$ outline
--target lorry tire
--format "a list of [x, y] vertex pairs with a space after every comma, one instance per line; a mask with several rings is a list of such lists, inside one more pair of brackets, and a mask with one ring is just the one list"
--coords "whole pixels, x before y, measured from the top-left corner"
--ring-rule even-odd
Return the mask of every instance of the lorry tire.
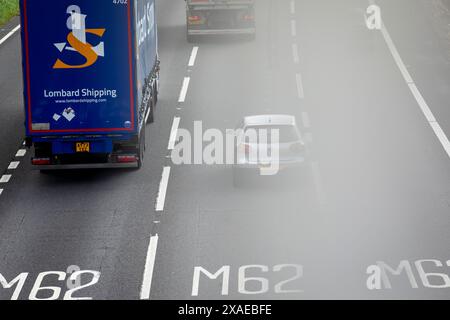
[[193, 35], [191, 35], [187, 32], [189, 31], [186, 32], [187, 41], [188, 43], [192, 43], [197, 41], [197, 37]]
[[153, 93], [154, 107], [156, 107], [158, 102], [158, 86], [156, 81], [155, 80], [153, 87]]
[[147, 120], [147, 124], [155, 123], [154, 122], [154, 104], [153, 99], [149, 101], [149, 115]]
[[137, 149], [137, 151], [138, 157], [139, 155], [137, 170], [141, 169], [144, 163], [145, 158], [146, 144], [146, 137], [145, 139], [146, 131], [145, 124], [144, 124], [141, 130], [141, 134], [139, 140], [139, 145]]

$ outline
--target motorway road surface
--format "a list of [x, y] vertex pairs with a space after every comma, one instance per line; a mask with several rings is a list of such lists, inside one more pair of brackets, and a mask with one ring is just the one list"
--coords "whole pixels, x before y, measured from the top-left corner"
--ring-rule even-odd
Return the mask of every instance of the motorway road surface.
[[[253, 42], [242, 39], [205, 39], [194, 44], [186, 43], [184, 1], [160, 0], [158, 6], [160, 54], [162, 65], [160, 98], [155, 121], [147, 130], [148, 149], [145, 166], [139, 171], [119, 170], [62, 172], [46, 174], [30, 170], [30, 152], [15, 156], [23, 137], [19, 32], [0, 45], [0, 166], [4, 172], [0, 202], [0, 299], [58, 299], [74, 297], [105, 299], [310, 299], [450, 298], [450, 155], [446, 138], [450, 135], [450, 39], [445, 31], [450, 21], [450, 14], [438, 1], [378, 0], [385, 26], [383, 30], [368, 30], [363, 15], [370, 2], [361, 0], [257, 0], [257, 39]], [[203, 128], [233, 129], [245, 115], [285, 112], [296, 116], [308, 146], [310, 160], [298, 176], [271, 177], [241, 188], [233, 188], [231, 168], [227, 166], [187, 165], [177, 166], [172, 163], [168, 146], [174, 122], [193, 133], [194, 121], [202, 121]], [[387, 277], [368, 278], [380, 269]], [[7, 169], [11, 161], [19, 161], [18, 169]], [[18, 22], [13, 20], [6, 28], [12, 29]], [[433, 122], [424, 116], [433, 113]], [[1, 30], [0, 39], [9, 31]]]

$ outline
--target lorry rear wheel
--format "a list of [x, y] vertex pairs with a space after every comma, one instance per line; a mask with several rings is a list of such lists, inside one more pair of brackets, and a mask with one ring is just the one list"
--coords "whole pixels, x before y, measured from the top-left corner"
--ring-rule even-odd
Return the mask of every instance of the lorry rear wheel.
[[146, 132], [145, 128], [145, 124], [144, 124], [141, 130], [141, 135], [139, 141], [139, 146], [137, 152], [137, 153], [139, 157], [138, 161], [138, 165], [137, 169], [141, 169], [144, 163], [146, 147], [146, 142], [145, 136]]
[[149, 103], [149, 115], [147, 120], [147, 124], [155, 123], [154, 122], [154, 107], [155, 103], [154, 105], [153, 98]]
[[197, 37], [193, 35], [190, 35], [188, 32], [187, 35], [187, 41], [188, 43], [192, 43], [197, 41]]
[[156, 82], [156, 80], [153, 86], [153, 103], [154, 101], [153, 106], [155, 107], [157, 106], [158, 98], [158, 86]]

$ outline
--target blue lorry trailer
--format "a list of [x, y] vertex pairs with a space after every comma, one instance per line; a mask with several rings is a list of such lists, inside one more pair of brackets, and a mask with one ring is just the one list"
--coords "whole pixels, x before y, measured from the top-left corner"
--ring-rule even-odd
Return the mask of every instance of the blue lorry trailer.
[[32, 166], [41, 170], [64, 169], [128, 167], [141, 168], [145, 150], [145, 130], [147, 122], [153, 122], [154, 111], [158, 98], [159, 64], [155, 0], [20, 0], [26, 137], [26, 145], [33, 148]]

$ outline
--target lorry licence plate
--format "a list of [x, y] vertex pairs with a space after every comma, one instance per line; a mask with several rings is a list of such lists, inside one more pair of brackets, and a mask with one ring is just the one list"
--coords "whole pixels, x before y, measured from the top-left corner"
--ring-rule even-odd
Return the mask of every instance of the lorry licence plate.
[[76, 145], [76, 152], [79, 153], [89, 153], [90, 151], [90, 143], [88, 142], [77, 142]]

